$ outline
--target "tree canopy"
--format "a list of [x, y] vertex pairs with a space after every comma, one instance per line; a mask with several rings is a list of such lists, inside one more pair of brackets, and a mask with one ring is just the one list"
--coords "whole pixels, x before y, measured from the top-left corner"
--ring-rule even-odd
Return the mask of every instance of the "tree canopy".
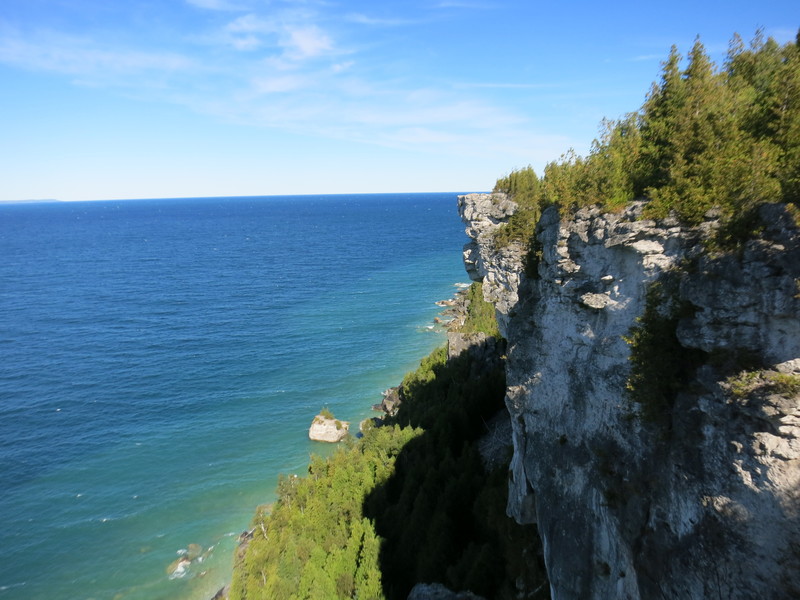
[[758, 33], [748, 47], [734, 35], [724, 65], [718, 69], [708, 56], [702, 42], [697, 38], [685, 62], [674, 45], [663, 64], [660, 79], [653, 85], [641, 109], [616, 121], [603, 121], [599, 138], [595, 140], [587, 158], [570, 152], [545, 167], [541, 179], [529, 168], [516, 171], [498, 180], [494, 190], [508, 192], [521, 207], [498, 240], [529, 239], [542, 208], [556, 204], [564, 214], [589, 205], [597, 205], [606, 210], [619, 210], [636, 197], [647, 201], [645, 217], [659, 219], [672, 215], [688, 225], [700, 223], [710, 208], [718, 208], [727, 222], [752, 219], [753, 209], [765, 202], [786, 202], [797, 206], [800, 198], [800, 39], [782, 46]]

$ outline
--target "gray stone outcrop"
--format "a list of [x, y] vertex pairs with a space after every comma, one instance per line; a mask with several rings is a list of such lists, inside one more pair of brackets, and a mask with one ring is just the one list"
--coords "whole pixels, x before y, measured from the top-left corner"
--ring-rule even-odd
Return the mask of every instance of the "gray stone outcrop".
[[408, 600], [484, 600], [483, 598], [468, 591], [462, 592], [454, 592], [442, 585], [437, 583], [431, 584], [416, 584], [408, 596]]
[[320, 414], [315, 416], [309, 429], [309, 440], [334, 443], [341, 441], [349, 432], [349, 422], [326, 417]]
[[[466, 269], [473, 279], [483, 281], [484, 297], [496, 305], [501, 332], [507, 340], [507, 405], [513, 430], [509, 513], [521, 522], [537, 522], [554, 599], [657, 598], [800, 598], [800, 397], [791, 383], [800, 370], [800, 236], [785, 206], [763, 206], [764, 233], [735, 251], [714, 253], [704, 250], [703, 241], [718, 224], [713, 213], [698, 227], [686, 228], [673, 221], [654, 222], [640, 219], [642, 203], [634, 203], [619, 215], [586, 208], [564, 222], [555, 208], [545, 209], [535, 234], [542, 250], [534, 275], [526, 276], [522, 267], [525, 251], [521, 243], [498, 249], [492, 235], [515, 208], [503, 194], [475, 194], [459, 197], [459, 209], [471, 240], [464, 252]], [[627, 388], [631, 372], [630, 334], [645, 311], [648, 290], [653, 282], [671, 283], [672, 295], [659, 310], [675, 315], [674, 336], [683, 351], [702, 357], [661, 422], [647, 421], [642, 404], [632, 401]], [[743, 375], [730, 366], [735, 357], [749, 357], [758, 363]]]
[[471, 241], [466, 244], [463, 251], [464, 262], [467, 273], [472, 280], [482, 282], [484, 297], [487, 301], [493, 302], [497, 308], [497, 316], [502, 332], [518, 300], [517, 292], [523, 268], [524, 249], [521, 244], [515, 243], [502, 247], [497, 247], [494, 242], [494, 234], [498, 227], [502, 226], [518, 207], [503, 193], [471, 194], [459, 197], [459, 211], [467, 227], [466, 232]]

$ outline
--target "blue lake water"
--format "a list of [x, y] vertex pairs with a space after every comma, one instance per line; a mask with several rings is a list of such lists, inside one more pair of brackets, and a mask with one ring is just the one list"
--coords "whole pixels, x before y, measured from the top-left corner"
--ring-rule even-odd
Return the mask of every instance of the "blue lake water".
[[[257, 505], [271, 501], [279, 473], [303, 473], [310, 453], [328, 453], [331, 447], [307, 441], [309, 422], [323, 405], [354, 425], [371, 414], [370, 406], [444, 338], [430, 326], [440, 309], [433, 302], [453, 296], [455, 283], [466, 281], [460, 254], [465, 237], [456, 211], [456, 194], [375, 195], [189, 199], [0, 205], [0, 548], [0, 599], [208, 599], [229, 577], [237, 535], [248, 526]], [[169, 575], [169, 567], [188, 549], [200, 554], [186, 569]]]

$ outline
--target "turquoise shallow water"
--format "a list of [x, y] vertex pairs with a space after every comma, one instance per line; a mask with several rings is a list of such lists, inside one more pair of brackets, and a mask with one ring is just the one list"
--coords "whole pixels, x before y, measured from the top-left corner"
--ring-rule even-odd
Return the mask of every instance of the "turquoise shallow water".
[[[465, 239], [456, 211], [456, 194], [416, 194], [159, 200], [0, 205], [0, 357], [0, 537], [4, 558], [0, 563], [0, 599], [192, 599], [209, 597], [228, 579], [237, 535], [247, 527], [257, 505], [271, 500], [279, 473], [303, 473], [310, 453], [327, 453], [331, 447], [307, 441], [307, 430], [314, 413], [326, 405], [340, 418], [357, 422], [369, 415], [382, 390], [394, 384], [443, 338], [430, 326], [439, 309], [433, 302], [453, 295], [455, 283], [465, 280], [460, 251]], [[170, 576], [167, 569], [189, 547], [201, 553], [186, 569]]]

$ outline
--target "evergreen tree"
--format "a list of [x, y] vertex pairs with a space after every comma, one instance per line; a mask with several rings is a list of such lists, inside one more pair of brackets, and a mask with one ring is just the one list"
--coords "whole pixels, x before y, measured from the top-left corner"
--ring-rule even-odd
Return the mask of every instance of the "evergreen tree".
[[[659, 81], [653, 85], [640, 111], [618, 121], [603, 121], [600, 139], [594, 142], [588, 158], [578, 157], [571, 151], [545, 167], [543, 176], [524, 197], [534, 199], [535, 210], [518, 211], [496, 235], [498, 245], [516, 239], [529, 243], [529, 264], [536, 264], [536, 243], [531, 238], [542, 209], [556, 203], [565, 214], [594, 203], [606, 210], [617, 210], [635, 196], [648, 200], [644, 216], [658, 219], [673, 214], [688, 224], [698, 223], [712, 206], [720, 209], [727, 224], [720, 231], [720, 240], [747, 237], [757, 228], [756, 208], [763, 202], [799, 202], [800, 198], [800, 51], [797, 41], [781, 46], [758, 31], [748, 48], [737, 34], [732, 38], [723, 71], [717, 72], [698, 38], [689, 53], [686, 68], [681, 70], [682, 57], [674, 45], [664, 63]], [[499, 181], [499, 187], [513, 194], [510, 177]]]
[[773, 105], [776, 116], [777, 126], [776, 137], [782, 151], [778, 167], [778, 171], [783, 199], [796, 205], [800, 204], [800, 29], [794, 44], [787, 44], [782, 51], [783, 61], [778, 82], [778, 101]]
[[641, 120], [642, 156], [641, 178], [636, 182], [637, 186], [634, 192], [638, 195], [644, 195], [646, 190], [657, 188], [669, 182], [671, 167], [677, 153], [674, 144], [678, 127], [677, 123], [686, 101], [686, 87], [680, 71], [681, 56], [678, 52], [677, 47], [673, 45], [670, 50], [669, 57], [662, 65], [662, 73], [660, 83], [653, 86], [643, 107], [643, 112]]

